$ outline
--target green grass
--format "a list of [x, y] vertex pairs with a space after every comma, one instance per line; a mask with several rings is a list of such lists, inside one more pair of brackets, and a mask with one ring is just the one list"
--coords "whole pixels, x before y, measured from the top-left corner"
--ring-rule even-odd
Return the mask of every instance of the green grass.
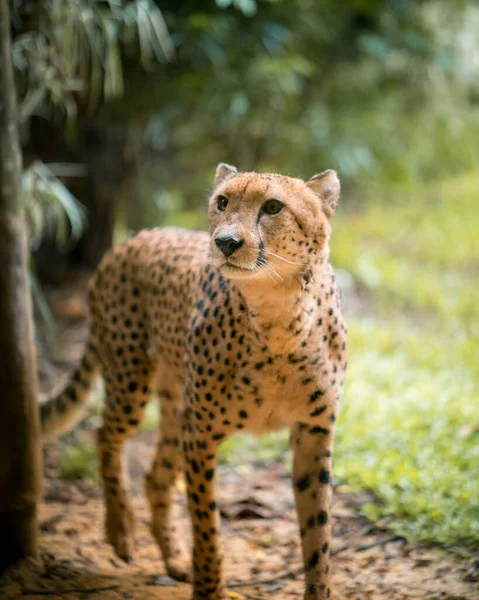
[[379, 502], [364, 507], [365, 514], [373, 519], [383, 519], [393, 531], [409, 539], [430, 540], [446, 544], [479, 542], [479, 428], [477, 422], [477, 399], [479, 395], [479, 368], [476, 343], [466, 339], [449, 339], [447, 343], [439, 336], [408, 330], [404, 323], [384, 324], [374, 321], [353, 321], [350, 325], [351, 359], [343, 408], [338, 425], [335, 473], [354, 487], [372, 491]]
[[[479, 193], [479, 175], [471, 174], [434, 183], [406, 186], [373, 185], [360, 191], [362, 212], [341, 210], [334, 221], [333, 252], [340, 263], [353, 265], [357, 254], [357, 242], [366, 247], [386, 248], [388, 253], [400, 260], [414, 254], [421, 265], [428, 263], [443, 267], [464, 269], [474, 267], [477, 275], [477, 234], [477, 224]], [[339, 226], [346, 217], [349, 229], [343, 232]]]
[[362, 210], [345, 210], [335, 223], [332, 250], [333, 264], [348, 270], [369, 292], [377, 318], [368, 321], [357, 319], [349, 322], [351, 354], [344, 405], [338, 428], [336, 474], [355, 487], [371, 490], [379, 501], [364, 507], [364, 513], [373, 519], [383, 519], [393, 531], [410, 539], [430, 540], [445, 544], [479, 542], [479, 430], [477, 407], [479, 392], [479, 305], [477, 294], [479, 287], [478, 234], [479, 212], [479, 176], [475, 174], [427, 185], [395, 188], [374, 187], [363, 194]]
[[150, 432], [158, 430], [159, 414], [159, 407], [156, 398], [152, 398], [147, 405], [145, 409], [145, 413], [144, 418], [141, 424], [141, 431], [145, 431]]
[[373, 298], [380, 309], [386, 305], [388, 309], [429, 312], [441, 320], [442, 328], [467, 327], [472, 335], [479, 336], [479, 303], [476, 298], [479, 287], [479, 238], [478, 233], [479, 211], [479, 176], [475, 174], [422, 186], [388, 188], [383, 185], [362, 191], [361, 211], [343, 211], [333, 223], [332, 252], [333, 263], [347, 270], [374, 294]]
[[96, 445], [83, 442], [80, 444], [69, 446], [65, 446], [62, 451], [60, 462], [60, 473], [63, 478], [71, 480], [85, 478], [95, 480], [99, 480], [99, 469]]
[[272, 460], [289, 462], [289, 432], [283, 429], [282, 431], [265, 434], [259, 438], [245, 434], [237, 434], [226, 440], [220, 447], [219, 456], [219, 460], [221, 464], [235, 465], [239, 471], [247, 473], [254, 469], [254, 462], [267, 462]]

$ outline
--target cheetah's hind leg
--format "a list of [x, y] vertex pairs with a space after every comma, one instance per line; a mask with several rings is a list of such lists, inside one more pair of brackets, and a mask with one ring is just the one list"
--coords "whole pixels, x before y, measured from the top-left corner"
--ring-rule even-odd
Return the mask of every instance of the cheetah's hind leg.
[[161, 407], [161, 415], [159, 427], [159, 436], [156, 455], [153, 461], [150, 473], [146, 476], [146, 491], [151, 506], [152, 520], [152, 532], [162, 552], [168, 574], [173, 578], [180, 581], [191, 581], [191, 561], [182, 546], [175, 525], [174, 504], [175, 484], [177, 476], [183, 466], [182, 432], [183, 393], [180, 388], [167, 380], [172, 377], [165, 372], [164, 377], [160, 376], [158, 394]]
[[128, 477], [126, 457], [123, 455], [124, 445], [127, 439], [135, 433], [144, 416], [144, 408], [151, 393], [150, 382], [153, 374], [146, 368], [130, 372], [125, 376], [124, 372], [105, 371], [105, 379], [106, 399], [103, 425], [98, 431], [98, 446], [102, 478], [103, 478], [106, 509], [106, 518], [105, 523], [107, 538], [118, 556], [127, 562], [133, 558], [135, 521], [131, 504], [128, 495]]

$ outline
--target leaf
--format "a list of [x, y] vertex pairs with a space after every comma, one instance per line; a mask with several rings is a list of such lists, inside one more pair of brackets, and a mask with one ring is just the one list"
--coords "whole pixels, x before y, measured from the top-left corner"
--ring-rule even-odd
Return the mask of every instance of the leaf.
[[51, 230], [55, 228], [55, 236], [58, 244], [62, 246], [79, 238], [83, 231], [85, 220], [85, 210], [64, 185], [60, 181], [46, 164], [36, 160], [23, 174], [22, 181], [22, 189], [26, 197], [26, 208], [27, 218], [30, 224], [31, 246], [37, 248], [46, 234]]

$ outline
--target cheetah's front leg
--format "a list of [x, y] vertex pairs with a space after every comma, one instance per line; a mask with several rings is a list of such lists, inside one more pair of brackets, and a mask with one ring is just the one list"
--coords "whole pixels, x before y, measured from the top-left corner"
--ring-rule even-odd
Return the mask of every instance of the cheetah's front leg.
[[306, 583], [304, 600], [325, 600], [331, 597], [331, 570], [330, 566], [331, 544], [332, 469], [333, 430], [312, 427], [302, 424], [298, 424], [293, 427], [291, 440], [294, 454], [293, 471], [293, 482], [301, 537]]
[[194, 583], [193, 600], [223, 600], [225, 596], [225, 589], [222, 565], [222, 554], [220, 542], [220, 518], [215, 499], [215, 486], [218, 444], [195, 427], [191, 411], [185, 410], [184, 439], [185, 467], [187, 483], [189, 512], [191, 517], [193, 529], [193, 577]]

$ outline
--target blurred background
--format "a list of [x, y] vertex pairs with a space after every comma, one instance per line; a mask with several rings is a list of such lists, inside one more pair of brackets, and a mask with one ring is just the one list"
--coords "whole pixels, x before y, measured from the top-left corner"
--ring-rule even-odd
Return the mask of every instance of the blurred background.
[[[338, 170], [344, 192], [333, 224], [332, 257], [342, 287], [351, 340], [350, 370], [337, 439], [336, 484], [345, 490], [366, 490], [371, 494], [359, 509], [371, 520], [410, 540], [428, 540], [466, 553], [479, 544], [479, 412], [479, 241], [479, 6], [472, 0], [209, 0], [46, 0], [42, 2], [11, 0], [14, 52], [24, 156], [24, 191], [27, 195], [32, 247], [31, 282], [35, 301], [44, 388], [51, 387], [58, 374], [81, 350], [85, 314], [81, 283], [112, 243], [145, 226], [170, 225], [198, 228], [206, 227], [205, 203], [218, 161], [230, 162], [242, 170], [274, 171], [305, 178], [329, 167]], [[245, 470], [257, 460], [290, 462], [286, 432], [255, 440], [234, 437], [223, 445], [222, 462]], [[72, 479], [94, 477], [96, 454], [81, 435], [59, 452], [60, 475]], [[145, 427], [154, 427], [154, 415]]]

